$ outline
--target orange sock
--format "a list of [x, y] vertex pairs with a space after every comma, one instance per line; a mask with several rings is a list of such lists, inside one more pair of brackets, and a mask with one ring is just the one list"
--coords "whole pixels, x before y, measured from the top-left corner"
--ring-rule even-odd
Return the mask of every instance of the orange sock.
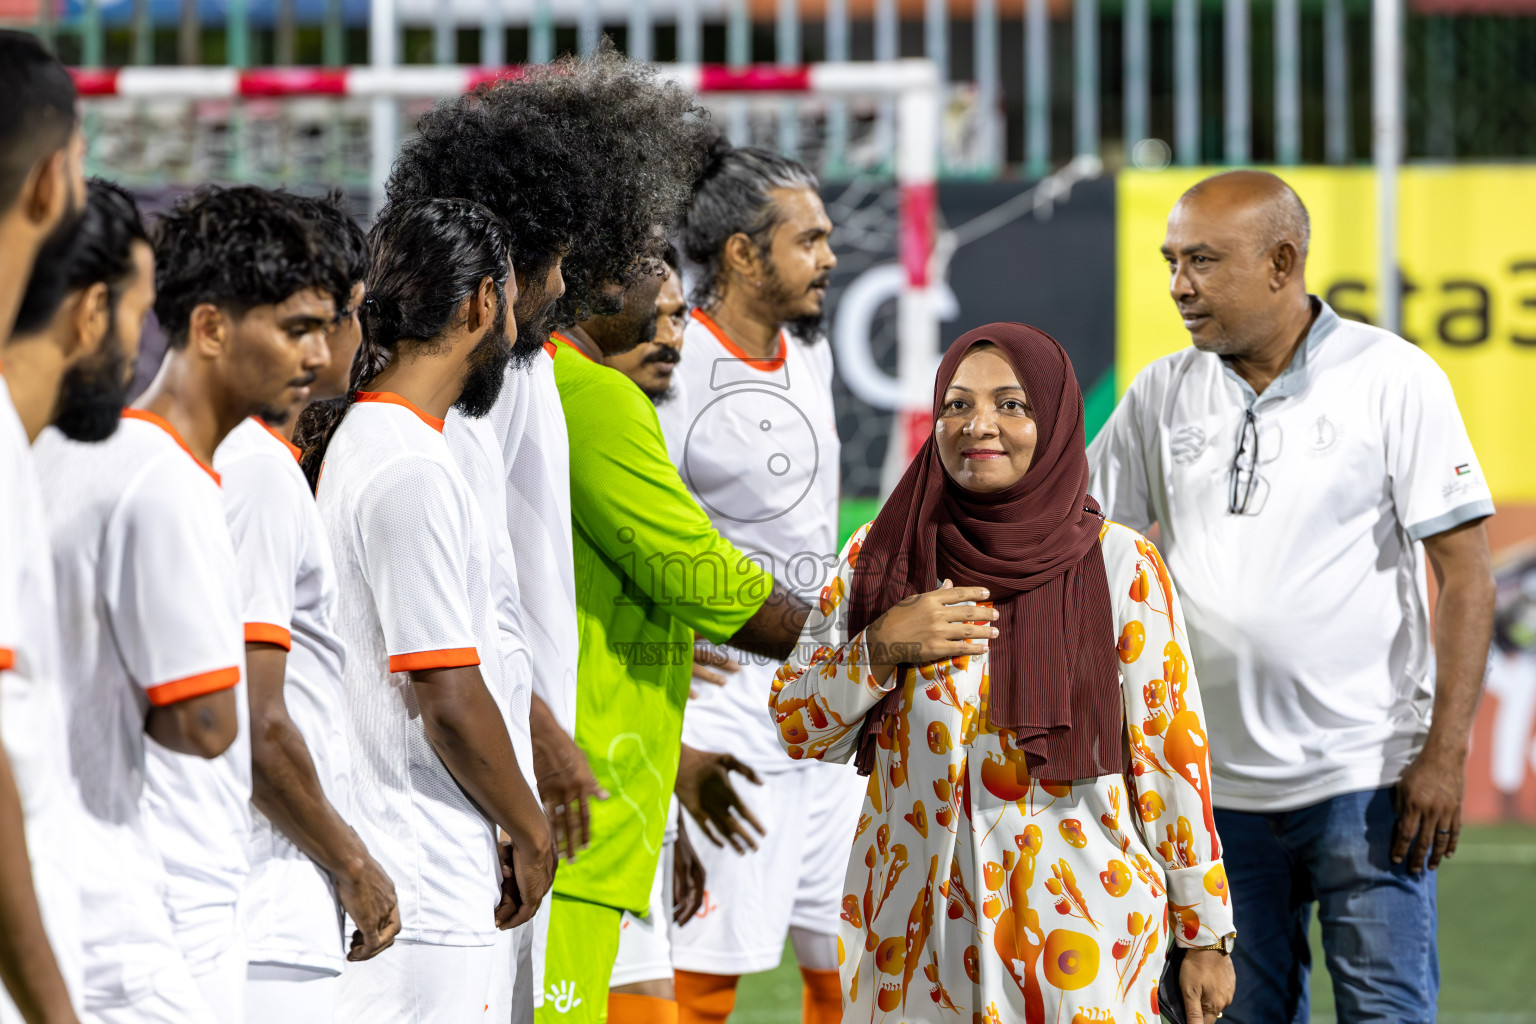
[[814, 970], [802, 967], [801, 972], [804, 982], [802, 1017], [803, 1024], [840, 1024], [842, 1007], [842, 992], [839, 972], [835, 970]]
[[739, 976], [716, 975], [677, 970], [674, 975], [674, 986], [677, 998], [679, 1024], [724, 1024], [733, 1009]]
[[608, 999], [608, 1024], [678, 1024], [679, 1016], [677, 1002], [656, 997], [625, 993], [610, 993]]

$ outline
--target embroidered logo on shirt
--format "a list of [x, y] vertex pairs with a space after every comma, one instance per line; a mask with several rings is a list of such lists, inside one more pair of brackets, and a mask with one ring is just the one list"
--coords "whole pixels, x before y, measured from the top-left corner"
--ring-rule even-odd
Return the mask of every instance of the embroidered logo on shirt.
[[1454, 467], [1454, 472], [1457, 477], [1462, 477], [1470, 475], [1472, 471], [1470, 465], [1471, 464], [1461, 464]]
[[1207, 438], [1203, 430], [1195, 426], [1185, 426], [1175, 433], [1170, 443], [1171, 454], [1175, 462], [1182, 466], [1191, 466], [1200, 458], [1207, 446]]
[[1324, 455], [1335, 451], [1344, 431], [1325, 415], [1321, 415], [1308, 427], [1307, 436], [1309, 452], [1314, 455]]

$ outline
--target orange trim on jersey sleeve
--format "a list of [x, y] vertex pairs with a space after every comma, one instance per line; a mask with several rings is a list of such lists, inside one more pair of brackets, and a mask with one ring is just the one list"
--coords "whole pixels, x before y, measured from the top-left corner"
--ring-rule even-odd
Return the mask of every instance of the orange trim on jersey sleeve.
[[251, 418], [266, 430], [287, 448], [296, 461], [302, 460], [302, 451], [268, 423], [258, 417]]
[[286, 650], [291, 650], [291, 632], [287, 629], [270, 623], [254, 622], [249, 622], [244, 625], [244, 638], [247, 643], [264, 643], [280, 647]]
[[169, 434], [172, 438], [200, 468], [210, 476], [221, 487], [221, 476], [214, 469], [197, 458], [180, 434], [167, 420], [148, 410], [137, 408], [125, 408], [122, 414], [123, 418], [139, 420], [159, 427]]
[[542, 346], [545, 353], [552, 359], [554, 358], [557, 350], [557, 345], [552, 341], [546, 341]]
[[425, 651], [389, 656], [389, 668], [391, 672], [404, 672], [475, 666], [481, 663], [476, 647]]
[[734, 343], [719, 326], [701, 308], [694, 308], [689, 315], [709, 330], [727, 351], [753, 368], [765, 372], [776, 372], [783, 366], [787, 355], [787, 346], [782, 328], [779, 334], [779, 351], [776, 357], [765, 359], [750, 356]]
[[171, 681], [150, 688], [145, 692], [151, 704], [160, 707], [234, 687], [240, 680], [240, 669], [236, 665]]
[[551, 336], [554, 341], [564, 345], [584, 358], [598, 365], [605, 365], [598, 360], [594, 359], [568, 338], [558, 332], [553, 332]]
[[12, 649], [6, 648], [0, 648], [0, 671], [13, 669], [15, 661], [15, 653]]
[[445, 420], [432, 416], [401, 396], [392, 392], [366, 392], [358, 391], [355, 396], [355, 402], [360, 403], [383, 403], [397, 405], [407, 409], [413, 413], [425, 423], [440, 433], [444, 430]]

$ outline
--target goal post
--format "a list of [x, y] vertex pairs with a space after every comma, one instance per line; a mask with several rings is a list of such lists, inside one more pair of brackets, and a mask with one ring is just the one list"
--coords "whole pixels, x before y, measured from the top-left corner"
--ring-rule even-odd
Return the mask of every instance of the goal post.
[[[900, 285], [896, 295], [896, 376], [880, 380], [881, 405], [893, 414], [879, 490], [884, 495], [929, 434], [932, 373], [940, 352], [935, 268], [942, 84], [936, 64], [927, 58], [874, 62], [830, 62], [795, 66], [662, 63], [655, 65], [661, 75], [696, 92], [706, 104], [710, 97], [843, 101], [874, 98], [889, 107], [894, 124], [892, 168], [895, 180], [896, 250]], [[391, 112], [403, 101], [421, 101], [464, 94], [486, 83], [521, 76], [522, 66], [393, 65], [361, 67], [266, 67], [262, 68], [137, 66], [108, 69], [71, 69], [79, 91], [87, 102], [105, 100], [205, 102], [335, 100], [371, 101], [374, 131], [369, 132], [371, 193], [375, 209], [399, 141], [395, 131], [379, 131], [379, 107]], [[871, 360], [862, 360], [865, 377], [874, 369]]]

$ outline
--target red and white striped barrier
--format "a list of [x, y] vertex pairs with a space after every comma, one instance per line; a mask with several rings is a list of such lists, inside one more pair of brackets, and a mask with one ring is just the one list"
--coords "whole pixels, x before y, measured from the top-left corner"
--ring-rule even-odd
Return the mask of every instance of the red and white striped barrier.
[[[897, 404], [895, 465], [904, 466], [929, 434], [931, 375], [940, 337], [928, 278], [935, 238], [940, 83], [936, 66], [926, 59], [879, 62], [836, 62], [791, 67], [657, 64], [660, 74], [701, 94], [768, 94], [835, 97], [886, 96], [896, 99], [896, 177], [900, 194], [899, 256], [906, 281], [898, 302], [898, 360], [901, 397]], [[489, 82], [520, 77], [522, 66], [486, 67], [429, 65], [386, 67], [273, 67], [246, 69], [223, 67], [129, 67], [109, 69], [70, 69], [80, 93], [85, 98], [173, 98], [197, 100], [318, 97], [369, 98], [382, 101], [461, 95]], [[384, 162], [377, 176], [381, 182], [394, 153], [391, 141], [389, 151], [377, 154]]]

